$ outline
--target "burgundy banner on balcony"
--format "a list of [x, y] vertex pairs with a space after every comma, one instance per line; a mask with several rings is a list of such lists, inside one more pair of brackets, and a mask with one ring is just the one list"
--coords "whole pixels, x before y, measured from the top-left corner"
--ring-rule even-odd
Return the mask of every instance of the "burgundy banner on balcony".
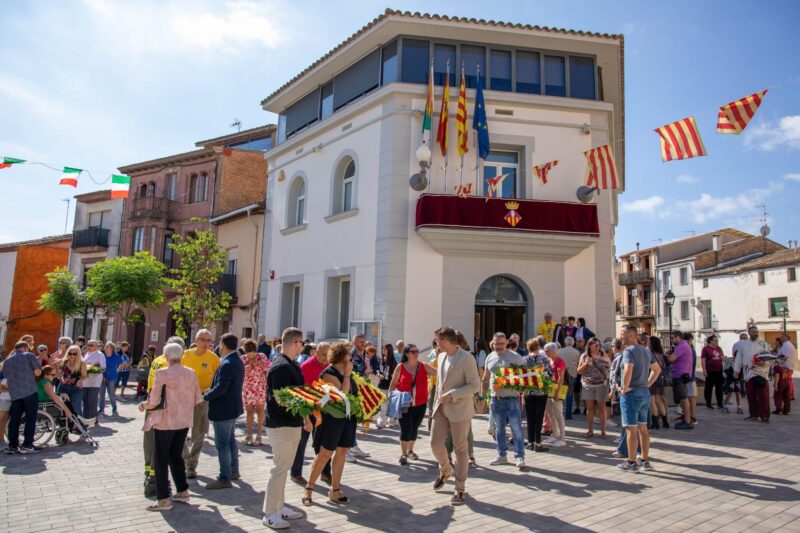
[[416, 208], [416, 228], [433, 226], [444, 227], [521, 231], [580, 234], [599, 236], [599, 227], [596, 205], [564, 202], [515, 199], [491, 199], [487, 201], [482, 197], [472, 197], [462, 198], [452, 195], [423, 194], [418, 200]]

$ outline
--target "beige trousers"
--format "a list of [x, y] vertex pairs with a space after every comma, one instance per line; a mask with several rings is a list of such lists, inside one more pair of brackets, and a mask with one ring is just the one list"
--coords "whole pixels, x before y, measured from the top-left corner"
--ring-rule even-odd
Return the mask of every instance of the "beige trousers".
[[194, 407], [193, 416], [193, 424], [190, 433], [190, 437], [184, 444], [183, 454], [186, 470], [196, 471], [205, 438], [209, 431], [208, 402], [204, 401]]
[[458, 422], [451, 422], [443, 413], [439, 412], [434, 415], [431, 436], [431, 450], [439, 463], [440, 475], [448, 475], [452, 473], [446, 446], [446, 440], [449, 433], [452, 437], [455, 459], [455, 491], [464, 491], [467, 476], [469, 459], [468, 442], [468, 435], [471, 425], [471, 419]]
[[266, 430], [273, 453], [273, 464], [269, 473], [263, 507], [263, 514], [267, 516], [282, 511], [285, 504], [285, 490], [288, 473], [293, 463], [301, 437], [302, 427], [289, 427], [271, 428], [267, 427]]
[[548, 398], [547, 402], [546, 411], [551, 423], [552, 435], [555, 438], [562, 440], [565, 438], [565, 423], [563, 409], [563, 404], [562, 400], [556, 400], [552, 398]]

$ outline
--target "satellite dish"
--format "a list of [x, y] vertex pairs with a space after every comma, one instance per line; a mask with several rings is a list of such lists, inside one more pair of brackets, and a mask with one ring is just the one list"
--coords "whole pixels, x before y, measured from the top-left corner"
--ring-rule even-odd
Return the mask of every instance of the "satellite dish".
[[587, 203], [591, 202], [594, 197], [595, 193], [598, 189], [594, 187], [582, 186], [577, 189], [576, 195], [579, 201], [583, 203]]
[[414, 191], [421, 192], [425, 190], [428, 186], [428, 178], [420, 173], [414, 173], [410, 178], [410, 186]]
[[768, 225], [764, 224], [760, 229], [760, 233], [762, 237], [766, 237], [769, 235], [771, 230], [770, 229]]

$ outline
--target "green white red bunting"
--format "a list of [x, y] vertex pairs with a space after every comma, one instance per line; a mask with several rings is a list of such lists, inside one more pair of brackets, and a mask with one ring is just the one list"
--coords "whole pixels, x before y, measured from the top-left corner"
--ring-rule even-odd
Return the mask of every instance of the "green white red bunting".
[[70, 167], [64, 167], [62, 177], [59, 183], [61, 185], [66, 185], [71, 186], [77, 188], [78, 178], [82, 170]]
[[111, 180], [111, 198], [128, 198], [129, 194], [130, 182], [131, 180], [129, 176], [123, 175], [112, 175]]
[[2, 163], [0, 163], [0, 169], [8, 168], [15, 164], [20, 164], [25, 163], [25, 160], [7, 157], [4, 157]]

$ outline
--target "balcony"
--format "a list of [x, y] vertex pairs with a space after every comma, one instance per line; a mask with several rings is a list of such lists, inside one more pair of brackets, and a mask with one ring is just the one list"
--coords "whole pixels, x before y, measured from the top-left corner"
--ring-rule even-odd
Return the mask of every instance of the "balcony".
[[149, 218], [154, 219], [167, 219], [169, 216], [169, 209], [171, 202], [166, 198], [148, 196], [146, 197], [140, 197], [131, 199], [131, 205], [129, 217], [132, 220]]
[[639, 305], [629, 305], [623, 306], [623, 316], [626, 318], [652, 318], [654, 315], [654, 310], [652, 305], [648, 304], [643, 304]]
[[619, 285], [634, 285], [642, 283], [648, 283], [653, 281], [653, 274], [648, 270], [639, 270], [619, 274], [618, 279]]
[[417, 201], [416, 212], [416, 233], [441, 255], [467, 256], [475, 254], [500, 258], [550, 260], [565, 260], [573, 257], [599, 240], [599, 226], [596, 205], [564, 202], [517, 199], [489, 199], [470, 196], [464, 199], [454, 195], [423, 194]]
[[225, 273], [227, 274], [222, 274], [217, 282], [214, 286], [216, 290], [227, 292], [231, 296], [233, 300], [236, 300], [237, 298], [236, 290], [237, 278], [236, 274], [229, 274]]
[[86, 229], [73, 231], [71, 248], [77, 252], [91, 252], [108, 249], [109, 241], [110, 230], [99, 227], [94, 227]]

